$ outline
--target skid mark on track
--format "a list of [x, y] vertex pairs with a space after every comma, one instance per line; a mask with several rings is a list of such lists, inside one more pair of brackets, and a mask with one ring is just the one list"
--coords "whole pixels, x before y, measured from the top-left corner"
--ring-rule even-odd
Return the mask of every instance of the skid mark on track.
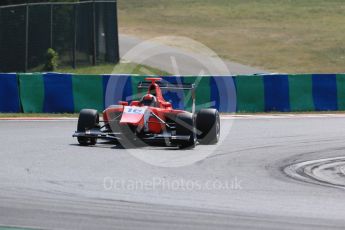
[[305, 182], [310, 183], [327, 186], [338, 188], [345, 189], [345, 157], [337, 157], [333, 158], [329, 158], [313, 160], [298, 163], [287, 166], [283, 170], [285, 174], [294, 179]]

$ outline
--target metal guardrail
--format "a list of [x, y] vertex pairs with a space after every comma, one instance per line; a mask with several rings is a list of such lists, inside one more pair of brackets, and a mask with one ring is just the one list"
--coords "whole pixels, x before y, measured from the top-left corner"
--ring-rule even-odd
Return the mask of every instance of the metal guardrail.
[[108, 0], [94, 1], [74, 2], [52, 2], [32, 3], [12, 5], [0, 6], [0, 72], [10, 72], [27, 71], [43, 64], [45, 60], [45, 54], [48, 48], [52, 48], [59, 53], [62, 65], [71, 65], [74, 69], [79, 64], [90, 64], [95, 65], [99, 62], [106, 62], [117, 63], [119, 60], [119, 51], [117, 17], [117, 0]]

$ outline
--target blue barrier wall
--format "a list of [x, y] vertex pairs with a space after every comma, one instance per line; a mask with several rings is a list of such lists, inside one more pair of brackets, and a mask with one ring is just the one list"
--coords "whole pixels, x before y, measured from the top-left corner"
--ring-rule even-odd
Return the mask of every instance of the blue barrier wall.
[[[187, 77], [163, 76], [163, 80], [173, 83], [195, 83], [197, 87], [196, 92], [196, 99], [197, 109], [208, 107], [216, 108], [221, 112], [264, 112], [277, 111], [281, 112], [300, 111], [333, 111], [345, 109], [345, 74], [322, 74], [282, 75], [274, 75], [234, 76], [215, 76]], [[138, 81], [145, 80], [145, 76], [116, 75], [79, 75], [52, 73], [44, 74], [0, 74], [0, 112], [23, 112], [68, 113], [79, 112], [82, 106], [89, 105], [101, 110], [112, 104], [116, 104], [119, 100], [130, 101], [139, 99], [142, 94], [137, 88]], [[175, 108], [184, 109], [191, 109], [191, 95], [189, 91], [184, 92], [174, 90], [170, 91], [163, 91], [165, 98], [172, 103]]]
[[15, 74], [0, 74], [0, 112], [5, 113], [14, 113], [19, 112], [21, 111], [20, 106], [19, 93], [17, 75]]
[[53, 74], [48, 73], [43, 75], [44, 85], [44, 101], [43, 112], [48, 113], [74, 113], [74, 103], [72, 81], [72, 75], [68, 74], [57, 74], [53, 73]]
[[265, 111], [277, 111], [286, 112], [290, 111], [289, 91], [289, 87], [288, 76], [282, 75], [278, 76], [272, 75], [268, 75], [270, 76], [263, 76], [264, 84], [265, 106]]
[[326, 74], [316, 74], [312, 76], [313, 82], [313, 97], [315, 109], [317, 111], [338, 110], [337, 93], [337, 84], [336, 75], [334, 74], [324, 75]]

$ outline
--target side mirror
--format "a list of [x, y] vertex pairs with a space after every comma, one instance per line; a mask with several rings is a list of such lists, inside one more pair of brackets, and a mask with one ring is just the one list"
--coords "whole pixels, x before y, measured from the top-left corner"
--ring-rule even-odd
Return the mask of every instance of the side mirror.
[[168, 108], [172, 106], [170, 102], [161, 102], [162, 105], [166, 108]]
[[131, 106], [138, 106], [140, 102], [138, 101], [132, 101], [131, 104]]
[[128, 102], [124, 101], [119, 101], [119, 105], [128, 106]]

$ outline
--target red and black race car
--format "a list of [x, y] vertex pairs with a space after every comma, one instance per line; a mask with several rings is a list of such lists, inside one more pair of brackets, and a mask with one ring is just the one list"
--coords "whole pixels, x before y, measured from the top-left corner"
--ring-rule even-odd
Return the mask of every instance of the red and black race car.
[[[138, 84], [138, 89], [146, 89], [149, 91], [138, 101], [133, 101], [130, 103], [121, 101], [118, 105], [111, 105], [103, 111], [103, 121], [101, 125], [98, 110], [86, 109], [81, 110], [78, 121], [77, 131], [72, 135], [77, 138], [80, 145], [95, 145], [98, 139], [112, 140], [126, 148], [127, 147], [140, 146], [143, 144], [161, 146], [175, 146], [182, 149], [187, 148], [194, 148], [197, 142], [201, 144], [215, 144], [219, 141], [220, 133], [220, 118], [217, 109], [202, 109], [195, 114], [195, 84], [173, 84], [166, 82], [162, 82], [160, 78], [147, 78]], [[163, 97], [161, 89], [174, 90], [190, 90], [192, 101], [192, 112], [181, 110], [173, 109], [171, 103], [166, 101]]]

